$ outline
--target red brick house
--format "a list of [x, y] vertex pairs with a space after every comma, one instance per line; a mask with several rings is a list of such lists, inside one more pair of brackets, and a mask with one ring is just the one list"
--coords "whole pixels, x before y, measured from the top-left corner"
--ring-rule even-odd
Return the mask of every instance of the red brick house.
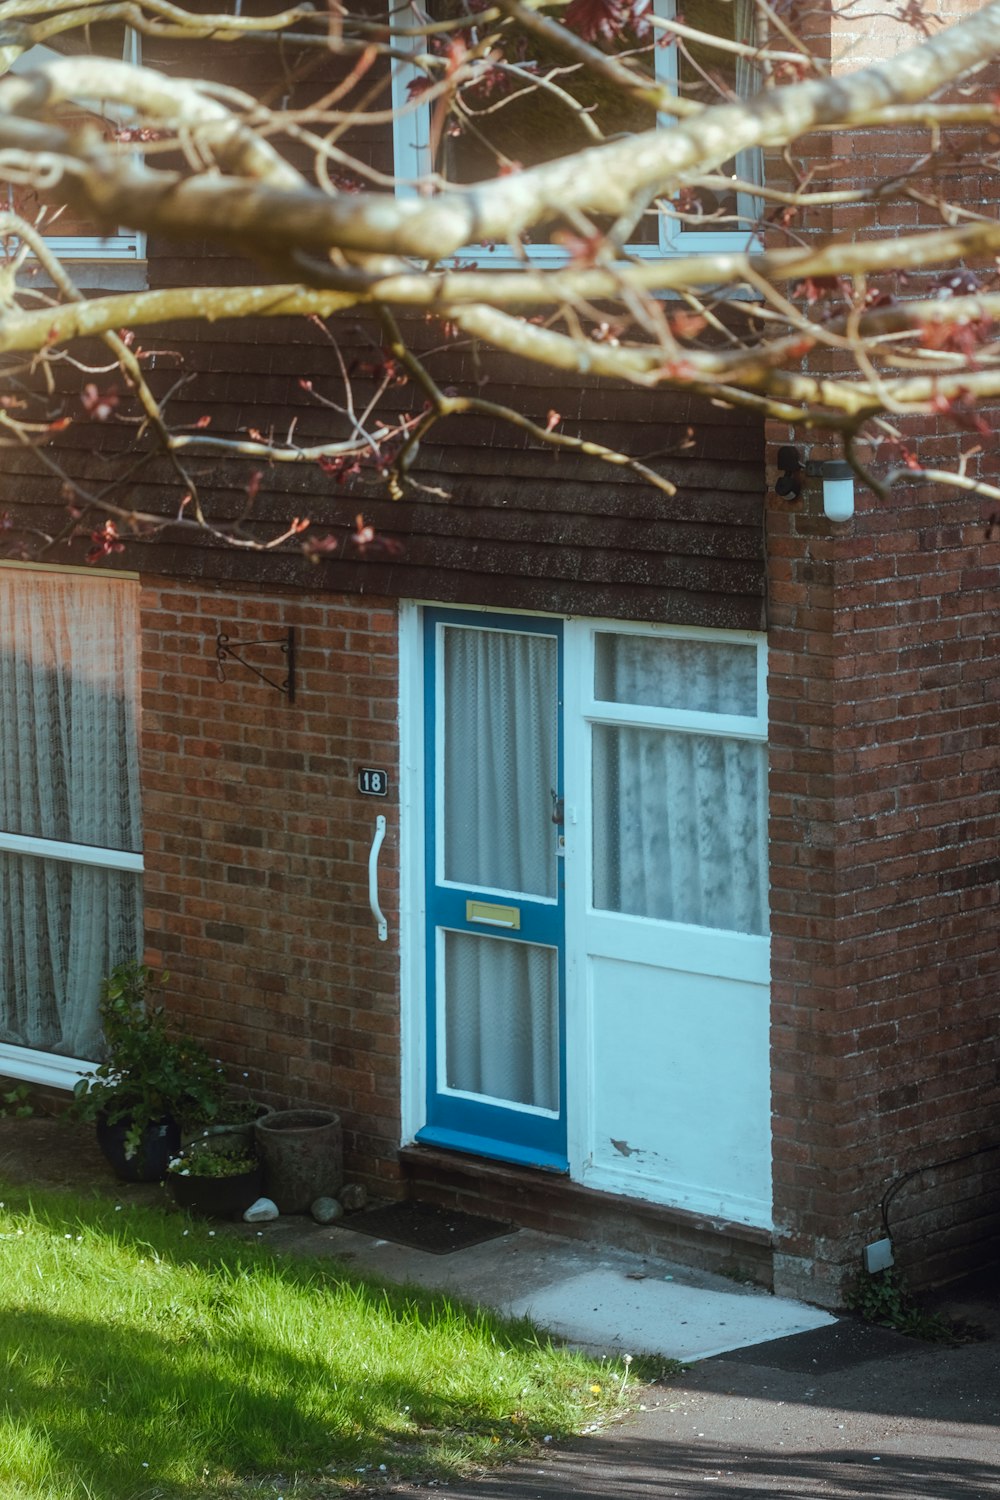
[[[997, 1211], [997, 609], [1000, 555], [977, 497], [910, 488], [883, 502], [859, 491], [853, 519], [831, 523], [812, 483], [798, 502], [775, 495], [775, 451], [791, 434], [710, 402], [559, 377], [557, 407], [579, 434], [643, 454], [679, 486], [673, 499], [588, 457], [554, 456], [481, 418], [437, 430], [416, 475], [451, 495], [390, 502], [363, 476], [346, 489], [314, 467], [271, 472], [257, 510], [263, 527], [294, 509], [340, 534], [339, 550], [315, 563], [293, 551], [245, 552], [169, 530], [129, 548], [131, 572], [0, 564], [2, 658], [0, 1069], [66, 1088], [98, 1043], [77, 982], [138, 941], [140, 877], [146, 958], [170, 971], [169, 1007], [274, 1103], [333, 1106], [343, 1113], [349, 1170], [385, 1197], [411, 1193], [743, 1273], [782, 1292], [833, 1305], [888, 1221], [899, 1262], [925, 1282], [988, 1257]], [[196, 374], [173, 417], [211, 415], [217, 433], [297, 423], [300, 442], [326, 421], [307, 389], [338, 381], [338, 355], [319, 329], [291, 321], [164, 329]], [[444, 351], [446, 368], [545, 421], [554, 388], [548, 376], [475, 351]], [[140, 272], [156, 287], [187, 281], [191, 251], [123, 241], [118, 262], [98, 257], [96, 282]], [[44, 530], [62, 513], [58, 485], [29, 452], [8, 464], [17, 520]], [[76, 471], [96, 481], [131, 429], [75, 425], [60, 440]], [[241, 507], [246, 474], [206, 458], [200, 482], [217, 517]], [[924, 462], [958, 458], [969, 437], [932, 422], [912, 436]], [[142, 474], [144, 508], [170, 505], [169, 473], [153, 463]], [[371, 358], [369, 330], [341, 330], [340, 357]], [[219, 258], [205, 279], [238, 280], [240, 267]], [[878, 205], [867, 205], [865, 227], [887, 233]], [[350, 540], [360, 511], [376, 541]]]

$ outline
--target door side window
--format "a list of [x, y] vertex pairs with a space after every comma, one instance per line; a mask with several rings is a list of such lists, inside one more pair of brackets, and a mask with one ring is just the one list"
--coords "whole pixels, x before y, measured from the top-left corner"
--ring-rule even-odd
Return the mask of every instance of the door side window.
[[592, 719], [593, 867], [592, 900], [597, 910], [763, 936], [768, 932], [767, 767], [760, 645], [752, 640], [734, 642], [704, 637], [595, 632]]

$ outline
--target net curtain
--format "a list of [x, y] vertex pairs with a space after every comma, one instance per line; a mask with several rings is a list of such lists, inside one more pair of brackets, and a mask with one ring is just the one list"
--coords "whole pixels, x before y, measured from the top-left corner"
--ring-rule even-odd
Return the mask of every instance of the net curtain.
[[[509, 631], [451, 628], [445, 631], [444, 673], [445, 705], [444, 838], [444, 878], [461, 885], [553, 898], [556, 893], [556, 833], [552, 820], [552, 791], [557, 787], [558, 701], [557, 646], [554, 637]], [[558, 981], [555, 949], [473, 934], [446, 933], [445, 938], [445, 1026], [448, 1086], [477, 1094], [553, 1110], [558, 1109]]]
[[[597, 908], [673, 922], [761, 935], [768, 931], [767, 758], [764, 743], [738, 737], [629, 726], [595, 725], [593, 746], [594, 844], [594, 903]], [[756, 658], [753, 648], [710, 642], [689, 642], [608, 635], [598, 642], [598, 691], [608, 702], [653, 705], [730, 716], [756, 712]]]
[[[132, 853], [142, 850], [138, 761], [138, 638], [137, 587], [132, 581], [4, 568], [0, 573], [0, 831]], [[101, 1055], [97, 1009], [101, 979], [113, 965], [142, 951], [141, 879], [137, 874], [91, 865], [83, 857], [55, 859], [0, 851], [0, 1041], [89, 1060]]]

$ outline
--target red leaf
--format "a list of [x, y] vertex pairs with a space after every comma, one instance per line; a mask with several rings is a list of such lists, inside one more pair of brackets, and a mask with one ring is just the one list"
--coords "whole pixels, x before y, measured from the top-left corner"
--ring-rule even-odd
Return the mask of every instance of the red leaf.
[[613, 42], [625, 26], [629, 12], [625, 0], [572, 0], [564, 13], [563, 24], [587, 42], [593, 43], [599, 40]]
[[339, 546], [338, 540], [330, 533], [322, 537], [311, 537], [303, 543], [303, 553], [314, 560], [318, 560], [320, 556], [333, 553]]
[[124, 551], [124, 544], [119, 540], [116, 525], [109, 517], [102, 526], [89, 533], [90, 539], [93, 544], [86, 556], [87, 563], [94, 563], [111, 554]]
[[102, 392], [95, 384], [89, 383], [83, 387], [80, 399], [85, 412], [95, 421], [107, 421], [113, 414], [119, 403], [119, 395], [116, 388], [111, 387]]

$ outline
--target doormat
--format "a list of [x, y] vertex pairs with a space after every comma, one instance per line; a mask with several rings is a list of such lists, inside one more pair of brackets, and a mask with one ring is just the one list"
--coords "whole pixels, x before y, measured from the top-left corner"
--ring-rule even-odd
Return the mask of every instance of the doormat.
[[407, 1201], [356, 1213], [341, 1221], [340, 1227], [430, 1253], [444, 1255], [517, 1232], [513, 1224], [421, 1202]]

